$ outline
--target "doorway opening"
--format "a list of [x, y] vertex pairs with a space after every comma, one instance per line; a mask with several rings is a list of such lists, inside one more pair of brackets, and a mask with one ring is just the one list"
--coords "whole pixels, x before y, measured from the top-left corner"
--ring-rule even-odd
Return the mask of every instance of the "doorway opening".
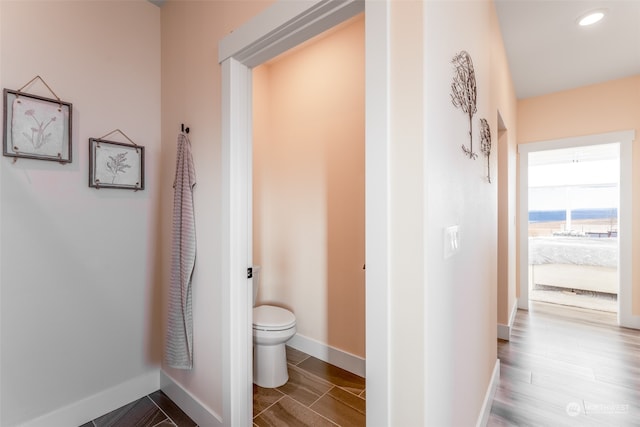
[[528, 283], [530, 300], [616, 313], [618, 308], [618, 221], [620, 168], [619, 143], [574, 147], [533, 152], [528, 155], [529, 208], [528, 212], [529, 278]]
[[[356, 395], [331, 397], [340, 403], [348, 396], [354, 410], [348, 409], [355, 425], [364, 425], [365, 331], [365, 195], [364, 14], [359, 14], [277, 57], [252, 69], [253, 118], [252, 253], [254, 265], [260, 265], [260, 283], [255, 304], [282, 307], [294, 313], [296, 320], [296, 334], [286, 342], [289, 381], [277, 390], [303, 404], [298, 409], [312, 418], [314, 411], [339, 424], [338, 415], [324, 406], [326, 390], [311, 381], [305, 366], [316, 369], [321, 366], [339, 376], [338, 384], [346, 384], [347, 378], [355, 384]], [[261, 406], [265, 396], [273, 399], [274, 391], [254, 386], [254, 413], [262, 419], [274, 416], [282, 402], [276, 401], [270, 409]], [[300, 396], [299, 388], [307, 388], [306, 396]], [[296, 363], [300, 357], [310, 357], [302, 363]]]
[[[251, 69], [320, 33], [364, 11], [366, 3], [359, 0], [347, 0], [339, 2], [278, 2], [246, 24], [231, 33], [219, 43], [218, 59], [222, 69], [222, 212], [223, 233], [221, 237], [223, 252], [221, 280], [223, 303], [224, 391], [223, 417], [225, 425], [247, 425], [251, 423], [252, 404], [251, 393], [252, 386], [251, 281], [246, 270], [252, 263], [250, 211], [252, 111], [251, 92]], [[366, 306], [366, 376], [376, 386], [367, 388], [367, 419], [389, 420], [389, 359], [388, 254], [388, 195], [385, 189], [388, 181], [388, 134], [389, 112], [387, 107], [389, 79], [388, 63], [390, 56], [388, 43], [389, 9], [385, 2], [367, 2], [365, 17], [365, 148], [365, 186]]]
[[[619, 203], [617, 209], [617, 273], [618, 292], [617, 303], [618, 323], [622, 326], [636, 328], [640, 327], [640, 318], [633, 314], [632, 303], [632, 258], [631, 254], [632, 244], [631, 226], [632, 194], [631, 190], [632, 174], [632, 148], [635, 137], [635, 131], [622, 131], [608, 133], [523, 144], [518, 145], [519, 159], [519, 262], [519, 289], [518, 308], [528, 310], [530, 297], [530, 254], [529, 241], [529, 159], [532, 154], [549, 150], [572, 149], [579, 147], [589, 147], [610, 144], [616, 144], [619, 150], [618, 159], [618, 185]], [[566, 207], [564, 228], [566, 229]], [[576, 219], [572, 217], [571, 220], [574, 224]]]

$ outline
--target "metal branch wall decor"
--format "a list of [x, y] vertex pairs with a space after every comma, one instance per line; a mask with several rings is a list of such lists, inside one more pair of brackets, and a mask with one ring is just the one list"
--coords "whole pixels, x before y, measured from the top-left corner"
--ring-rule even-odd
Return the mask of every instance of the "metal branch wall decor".
[[491, 183], [490, 164], [491, 142], [491, 134], [490, 127], [487, 120], [481, 117], [480, 121], [481, 151], [487, 159], [487, 175], [488, 183]]
[[451, 98], [453, 105], [457, 108], [461, 108], [463, 112], [467, 114], [469, 121], [469, 130], [470, 144], [468, 149], [463, 143], [462, 148], [465, 154], [471, 159], [477, 159], [477, 154], [473, 152], [473, 142], [472, 125], [473, 117], [477, 111], [476, 101], [477, 95], [475, 73], [472, 60], [469, 54], [465, 51], [461, 51], [460, 53], [456, 54], [451, 62], [455, 68], [455, 73], [451, 87]]

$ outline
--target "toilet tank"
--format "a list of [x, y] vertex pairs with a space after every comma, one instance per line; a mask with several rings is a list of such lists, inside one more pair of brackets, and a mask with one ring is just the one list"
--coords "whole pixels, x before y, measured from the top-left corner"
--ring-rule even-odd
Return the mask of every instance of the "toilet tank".
[[255, 264], [252, 268], [252, 275], [253, 297], [253, 306], [255, 306], [257, 300], [257, 296], [260, 284], [260, 277], [261, 267], [259, 266], [255, 266]]

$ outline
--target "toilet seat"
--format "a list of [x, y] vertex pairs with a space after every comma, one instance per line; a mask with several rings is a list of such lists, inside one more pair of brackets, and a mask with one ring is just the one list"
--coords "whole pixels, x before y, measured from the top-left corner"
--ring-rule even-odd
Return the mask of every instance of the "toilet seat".
[[294, 314], [288, 310], [279, 307], [267, 305], [262, 305], [253, 308], [253, 329], [268, 331], [280, 331], [289, 329], [295, 326], [296, 322], [296, 319]]

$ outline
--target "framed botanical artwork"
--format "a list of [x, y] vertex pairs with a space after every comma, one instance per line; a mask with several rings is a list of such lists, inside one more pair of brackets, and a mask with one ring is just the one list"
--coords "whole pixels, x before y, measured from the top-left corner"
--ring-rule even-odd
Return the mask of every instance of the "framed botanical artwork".
[[71, 138], [72, 114], [72, 104], [64, 101], [46, 98], [18, 91], [4, 89], [4, 120], [3, 155], [16, 158], [26, 158], [55, 161], [63, 164], [72, 162], [72, 142]]
[[130, 144], [105, 140], [96, 138], [89, 138], [89, 186], [96, 188], [115, 188], [135, 190], [136, 191], [144, 189], [144, 147], [134, 144]]

